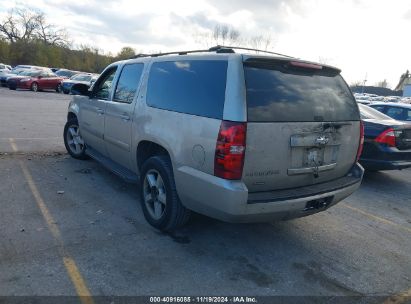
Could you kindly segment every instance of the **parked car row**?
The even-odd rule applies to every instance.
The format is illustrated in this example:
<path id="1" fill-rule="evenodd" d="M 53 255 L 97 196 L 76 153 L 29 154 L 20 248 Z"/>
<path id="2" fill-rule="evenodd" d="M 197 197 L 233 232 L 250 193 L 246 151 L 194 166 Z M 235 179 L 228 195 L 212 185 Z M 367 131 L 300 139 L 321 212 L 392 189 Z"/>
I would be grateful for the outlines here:
<path id="1" fill-rule="evenodd" d="M 20 65 L 13 67 L 0 64 L 0 68 L 4 65 L 4 69 L 0 69 L 0 85 L 9 87 L 10 90 L 23 89 L 28 89 L 35 92 L 41 90 L 53 90 L 67 94 L 71 93 L 71 85 L 78 83 L 84 84 L 90 87 L 98 76 L 98 74 L 87 73 L 78 71 L 74 71 L 66 69 L 60 69 L 43 67 L 28 65 Z"/>
<path id="2" fill-rule="evenodd" d="M 60 89 L 63 93 L 67 94 L 71 93 L 71 87 L 75 84 L 85 84 L 89 87 L 95 82 L 99 75 L 98 74 L 84 73 L 78 73 L 80 74 L 76 74 L 70 78 L 62 81 Z"/>
<path id="3" fill-rule="evenodd" d="M 360 113 L 364 126 L 364 144 L 362 153 L 360 158 L 360 162 L 366 170 L 374 171 L 403 169 L 411 167 L 411 126 L 410 122 L 397 120 L 380 112 L 385 110 L 379 106 L 370 105 L 373 107 L 365 105 L 359 104 Z M 386 105 L 386 113 L 393 114 L 388 109 L 400 109 L 400 107 L 394 107 L 398 104 Z M 411 112 L 411 105 L 403 105 L 408 108 L 408 116 Z"/>
<path id="4" fill-rule="evenodd" d="M 361 93 L 354 93 L 354 96 L 358 103 L 367 104 L 369 104 L 377 102 L 384 102 L 403 103 L 411 103 L 411 99 L 409 97 L 393 96 L 380 96 L 375 94 Z"/>

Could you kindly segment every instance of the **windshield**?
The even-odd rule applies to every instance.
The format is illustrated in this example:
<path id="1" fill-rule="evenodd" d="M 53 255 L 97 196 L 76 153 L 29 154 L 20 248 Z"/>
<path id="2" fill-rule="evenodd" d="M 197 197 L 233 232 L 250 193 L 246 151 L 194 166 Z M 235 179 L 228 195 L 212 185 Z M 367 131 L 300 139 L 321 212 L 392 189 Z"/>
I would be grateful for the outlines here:
<path id="1" fill-rule="evenodd" d="M 82 81 L 89 81 L 91 80 L 91 76 L 89 75 L 85 75 L 77 74 L 79 75 L 75 75 L 70 78 L 71 80 Z"/>
<path id="2" fill-rule="evenodd" d="M 359 120 L 358 107 L 347 85 L 336 70 L 328 69 L 304 69 L 287 66 L 287 61 L 245 62 L 244 66 L 246 86 L 246 93 L 248 112 L 248 121 L 258 122 L 313 121 L 346 121 Z"/>
<path id="3" fill-rule="evenodd" d="M 73 71 L 67 70 L 60 70 L 55 73 L 55 74 L 59 76 L 67 77 L 71 77 L 76 74 L 78 74 L 78 73 Z"/>
<path id="4" fill-rule="evenodd" d="M 36 77 L 38 76 L 42 73 L 39 71 L 24 71 L 19 74 L 23 76 L 27 76 Z"/>

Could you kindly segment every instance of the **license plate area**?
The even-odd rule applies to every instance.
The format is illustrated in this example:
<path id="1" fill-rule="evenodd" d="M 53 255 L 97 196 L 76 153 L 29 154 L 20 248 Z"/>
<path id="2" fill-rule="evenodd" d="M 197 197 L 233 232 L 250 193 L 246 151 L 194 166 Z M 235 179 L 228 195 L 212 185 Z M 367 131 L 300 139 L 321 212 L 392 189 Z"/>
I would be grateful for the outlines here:
<path id="1" fill-rule="evenodd" d="M 314 148 L 308 148 L 304 149 L 303 158 L 303 167 L 313 167 L 320 166 L 324 164 L 324 148 L 316 147 L 312 147 Z"/>
<path id="2" fill-rule="evenodd" d="M 305 211 L 309 211 L 325 209 L 330 205 L 333 199 L 333 196 L 328 196 L 330 197 L 319 198 L 321 199 L 312 200 L 307 202 L 305 208 L 302 210 Z"/>

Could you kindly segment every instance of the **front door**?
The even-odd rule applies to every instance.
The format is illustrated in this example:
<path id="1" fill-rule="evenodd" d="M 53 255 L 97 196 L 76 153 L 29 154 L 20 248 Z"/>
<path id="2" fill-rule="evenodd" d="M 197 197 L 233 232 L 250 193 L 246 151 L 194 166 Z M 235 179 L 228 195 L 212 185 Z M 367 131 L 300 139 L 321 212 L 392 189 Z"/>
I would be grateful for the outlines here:
<path id="1" fill-rule="evenodd" d="M 81 104 L 80 117 L 80 132 L 87 146 L 92 148 L 104 155 L 107 155 L 104 145 L 104 119 L 106 108 L 108 98 L 109 99 L 111 92 L 112 82 L 114 78 L 117 66 L 110 68 L 103 73 L 94 87 L 89 100 Z"/>
<path id="2" fill-rule="evenodd" d="M 143 63 L 126 64 L 122 69 L 115 88 L 113 99 L 107 103 L 105 114 L 105 118 L 104 137 L 106 150 L 110 158 L 119 164 L 129 169 L 132 169 L 132 157 L 131 153 L 132 147 L 132 143 L 131 139 L 132 135 L 131 131 L 135 104 L 137 99 L 139 85 L 144 66 Z"/>

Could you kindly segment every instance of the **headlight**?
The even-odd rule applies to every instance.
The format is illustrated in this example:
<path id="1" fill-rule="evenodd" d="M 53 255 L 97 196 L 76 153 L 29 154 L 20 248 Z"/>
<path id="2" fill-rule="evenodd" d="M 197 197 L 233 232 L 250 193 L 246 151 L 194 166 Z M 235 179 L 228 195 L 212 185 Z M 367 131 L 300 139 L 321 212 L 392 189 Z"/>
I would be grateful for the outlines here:
<path id="1" fill-rule="evenodd" d="M 25 79 L 21 79 L 20 82 L 26 82 L 32 80 L 29 78 Z"/>

